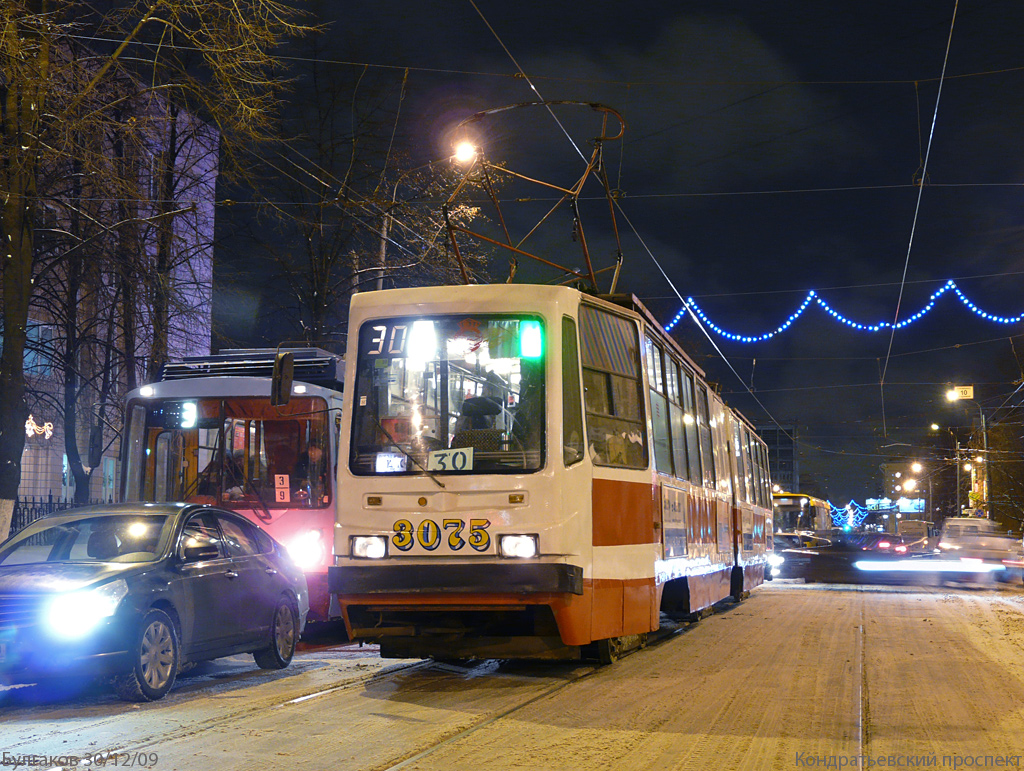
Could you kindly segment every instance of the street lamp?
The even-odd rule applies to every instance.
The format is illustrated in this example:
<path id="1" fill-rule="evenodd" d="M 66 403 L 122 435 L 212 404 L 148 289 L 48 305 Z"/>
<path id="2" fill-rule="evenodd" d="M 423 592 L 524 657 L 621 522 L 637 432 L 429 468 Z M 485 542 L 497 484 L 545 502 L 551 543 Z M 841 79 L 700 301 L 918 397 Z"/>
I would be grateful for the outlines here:
<path id="1" fill-rule="evenodd" d="M 984 456 L 976 458 L 977 463 L 984 462 L 983 489 L 981 499 L 984 503 L 985 516 L 990 519 L 991 515 L 989 503 L 991 492 L 990 460 L 987 424 L 982 406 L 973 399 L 974 393 L 973 386 L 957 386 L 948 390 L 946 394 L 947 400 L 951 402 L 962 401 L 970 401 L 978 407 L 982 432 Z"/>
<path id="2" fill-rule="evenodd" d="M 453 159 L 460 164 L 466 164 L 475 160 L 478 154 L 478 149 L 471 141 L 461 141 L 455 148 Z"/>

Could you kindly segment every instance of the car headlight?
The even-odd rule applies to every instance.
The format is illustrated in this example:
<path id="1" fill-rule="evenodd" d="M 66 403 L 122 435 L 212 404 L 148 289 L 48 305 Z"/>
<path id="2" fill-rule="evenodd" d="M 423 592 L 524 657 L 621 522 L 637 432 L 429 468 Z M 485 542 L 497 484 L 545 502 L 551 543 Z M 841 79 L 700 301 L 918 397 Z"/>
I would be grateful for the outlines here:
<path id="1" fill-rule="evenodd" d="M 304 571 L 309 571 L 323 564 L 325 552 L 321 530 L 308 530 L 287 543 L 286 547 L 289 556 L 294 563 Z"/>
<path id="2" fill-rule="evenodd" d="M 525 559 L 537 557 L 538 551 L 538 543 L 536 535 L 501 535 L 499 538 L 499 549 L 501 556 L 509 558 L 516 558 Z"/>
<path id="3" fill-rule="evenodd" d="M 96 627 L 103 619 L 108 618 L 114 614 L 120 602 L 128 592 L 126 580 L 120 579 L 90 590 L 73 592 L 56 597 L 50 604 L 47 611 L 47 623 L 52 632 L 67 638 L 76 638 L 84 636 Z"/>
<path id="4" fill-rule="evenodd" d="M 379 559 L 384 558 L 387 554 L 387 538 L 384 536 L 352 536 L 350 544 L 350 553 L 353 558 L 372 559 Z"/>
<path id="5" fill-rule="evenodd" d="M 768 555 L 767 560 L 769 564 L 773 567 L 778 567 L 785 562 L 785 558 L 778 554 L 773 553 Z"/>

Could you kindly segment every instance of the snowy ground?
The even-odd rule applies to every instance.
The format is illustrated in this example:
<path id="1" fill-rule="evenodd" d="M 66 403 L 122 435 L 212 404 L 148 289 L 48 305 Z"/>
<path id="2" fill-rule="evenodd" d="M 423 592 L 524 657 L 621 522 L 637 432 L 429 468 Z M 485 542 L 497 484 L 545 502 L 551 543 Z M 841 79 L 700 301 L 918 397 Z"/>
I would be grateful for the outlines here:
<path id="1" fill-rule="evenodd" d="M 98 688 L 47 696 L 35 688 L 0 691 L 0 750 L 8 760 L 29 755 L 72 758 L 114 749 L 139 766 L 163 770 L 211 768 L 414 769 L 778 769 L 853 765 L 852 758 L 874 758 L 879 766 L 985 767 L 984 758 L 1024 757 L 1024 591 L 1019 586 L 897 587 L 774 582 L 756 590 L 749 600 L 693 624 L 610 666 L 486 662 L 470 668 L 419 662 L 382 661 L 372 649 L 316 647 L 300 655 L 288 670 L 271 674 L 256 669 L 248 656 L 211 663 L 185 676 L 166 699 L 149 705 L 125 705 Z"/>

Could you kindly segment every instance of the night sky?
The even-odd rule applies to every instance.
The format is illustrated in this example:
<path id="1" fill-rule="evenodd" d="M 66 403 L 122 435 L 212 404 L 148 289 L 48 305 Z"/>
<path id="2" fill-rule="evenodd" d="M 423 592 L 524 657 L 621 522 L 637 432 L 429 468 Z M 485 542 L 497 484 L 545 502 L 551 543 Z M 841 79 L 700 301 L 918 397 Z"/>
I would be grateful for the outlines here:
<path id="1" fill-rule="evenodd" d="M 837 4 L 803 2 L 513 3 L 491 0 L 421 3 L 377 0 L 344 4 L 329 33 L 340 69 L 366 64 L 378 75 L 409 76 L 397 134 L 421 162 L 446 156 L 454 126 L 476 111 L 537 99 L 574 100 L 607 104 L 625 117 L 625 137 L 604 147 L 611 184 L 619 191 L 625 260 L 619 290 L 635 293 L 667 325 L 681 308 L 677 293 L 694 297 L 715 324 L 742 335 L 759 335 L 779 327 L 813 288 L 836 310 L 861 323 L 891 322 L 915 314 L 950 277 L 981 308 L 1008 318 L 1024 311 L 1024 190 L 1024 2 L 868 2 Z M 950 291 L 928 316 L 895 333 L 848 330 L 811 305 L 801 320 L 769 342 L 742 345 L 711 333 L 719 353 L 690 320 L 675 331 L 728 401 L 756 422 L 799 423 L 802 470 L 835 502 L 862 501 L 876 491 L 879 464 L 894 456 L 912 457 L 924 443 L 929 423 L 969 425 L 971 406 L 948 406 L 943 396 L 948 384 L 974 384 L 979 403 L 993 410 L 1012 396 L 1024 366 L 1021 324 L 1001 325 L 975 317 Z M 562 128 L 586 155 L 601 123 L 586 109 L 558 108 L 554 115 L 537 108 L 504 113 L 472 126 L 489 160 L 557 184 L 573 183 L 585 164 Z M 585 223 L 599 264 L 608 264 L 614 247 L 604 202 L 585 203 Z M 568 214 L 532 244 L 577 263 Z M 514 227 L 530 227 L 552 203 L 508 203 Z M 524 265 L 519 278 L 535 278 Z"/>

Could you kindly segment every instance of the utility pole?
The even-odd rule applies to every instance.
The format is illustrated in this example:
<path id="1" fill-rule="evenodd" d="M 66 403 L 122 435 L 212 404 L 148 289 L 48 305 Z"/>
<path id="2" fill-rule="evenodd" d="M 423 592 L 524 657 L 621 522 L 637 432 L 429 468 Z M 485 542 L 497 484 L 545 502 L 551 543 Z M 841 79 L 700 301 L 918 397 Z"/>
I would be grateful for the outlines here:
<path id="1" fill-rule="evenodd" d="M 983 498 L 985 505 L 986 518 L 991 519 L 992 515 L 990 502 L 991 492 L 991 476 L 990 471 L 991 461 L 989 453 L 989 446 L 987 425 L 984 413 L 980 404 L 978 404 L 983 438 L 984 457 Z"/>
<path id="2" fill-rule="evenodd" d="M 956 441 L 955 457 L 956 471 L 956 510 L 954 516 L 960 516 L 962 511 L 961 505 L 961 501 L 960 454 L 960 444 L 958 438 Z"/>

